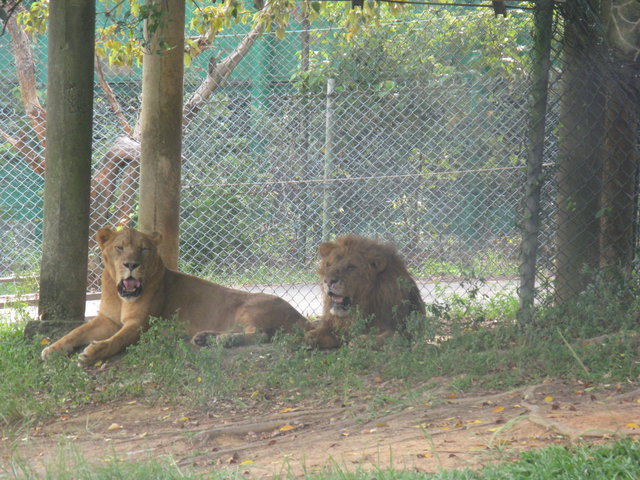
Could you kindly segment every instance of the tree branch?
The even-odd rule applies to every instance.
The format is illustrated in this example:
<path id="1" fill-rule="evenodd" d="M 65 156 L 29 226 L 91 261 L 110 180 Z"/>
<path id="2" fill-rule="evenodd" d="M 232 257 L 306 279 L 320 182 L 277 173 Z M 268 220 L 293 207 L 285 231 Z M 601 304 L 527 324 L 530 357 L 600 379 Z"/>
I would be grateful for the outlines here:
<path id="1" fill-rule="evenodd" d="M 46 114 L 45 110 L 41 105 L 37 93 L 37 84 L 33 56 L 28 36 L 24 30 L 19 26 L 16 19 L 16 15 L 12 15 L 6 22 L 6 27 L 10 35 L 16 66 L 22 102 L 38 140 L 44 150 L 46 135 Z M 21 5 L 18 9 L 22 9 Z"/>
<path id="2" fill-rule="evenodd" d="M 208 71 L 206 78 L 189 98 L 184 107 L 184 111 L 183 126 L 186 126 L 201 109 L 215 91 L 223 85 L 239 63 L 249 51 L 257 39 L 264 31 L 265 22 L 259 21 L 243 39 L 239 45 L 222 61 L 215 64 L 215 66 Z"/>
<path id="3" fill-rule="evenodd" d="M 133 137 L 134 133 L 125 116 L 110 85 L 105 79 L 101 63 L 99 57 L 96 55 L 95 62 L 95 69 L 97 76 L 99 85 L 105 94 L 108 102 L 124 131 L 128 136 Z"/>

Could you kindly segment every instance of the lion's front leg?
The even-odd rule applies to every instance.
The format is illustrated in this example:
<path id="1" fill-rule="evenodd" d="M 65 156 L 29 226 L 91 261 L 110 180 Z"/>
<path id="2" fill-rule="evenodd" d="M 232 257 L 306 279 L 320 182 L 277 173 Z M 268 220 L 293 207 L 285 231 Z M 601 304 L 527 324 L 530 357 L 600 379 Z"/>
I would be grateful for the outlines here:
<path id="1" fill-rule="evenodd" d="M 103 340 L 95 341 L 88 345 L 78 357 L 79 364 L 83 366 L 89 366 L 100 360 L 113 356 L 121 352 L 128 346 L 135 343 L 139 340 L 141 334 L 146 325 L 138 321 L 129 321 L 112 336 Z"/>
<path id="2" fill-rule="evenodd" d="M 56 354 L 69 352 L 75 348 L 88 344 L 94 341 L 102 340 L 110 337 L 116 333 L 120 327 L 114 322 L 103 316 L 99 315 L 86 323 L 74 329 L 60 339 L 44 349 L 41 353 L 41 358 L 46 361 Z"/>

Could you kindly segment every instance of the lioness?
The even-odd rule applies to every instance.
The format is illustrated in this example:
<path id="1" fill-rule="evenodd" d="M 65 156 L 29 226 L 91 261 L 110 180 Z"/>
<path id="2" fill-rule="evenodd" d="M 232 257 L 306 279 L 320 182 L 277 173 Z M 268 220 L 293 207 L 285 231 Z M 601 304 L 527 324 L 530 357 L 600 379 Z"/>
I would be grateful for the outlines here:
<path id="1" fill-rule="evenodd" d="M 98 314 L 95 318 L 75 329 L 42 351 L 41 357 L 45 360 L 57 352 L 67 352 L 79 346 L 88 345 L 79 356 L 79 364 L 90 365 L 101 359 L 115 355 L 137 341 L 149 324 L 149 316 L 172 317 L 175 313 L 185 324 L 186 331 L 190 336 L 206 330 L 207 335 L 225 334 L 238 325 L 244 331 L 243 335 L 250 338 L 259 333 L 271 336 L 279 329 L 289 332 L 296 326 L 305 327 L 306 319 L 284 300 L 276 296 L 260 293 L 250 293 L 226 287 L 166 268 L 157 250 L 161 237 L 159 233 L 145 234 L 133 229 L 114 230 L 104 227 L 96 235 L 103 259 L 102 292 Z"/>
<path id="2" fill-rule="evenodd" d="M 347 235 L 330 242 L 322 243 L 318 249 L 321 259 L 318 272 L 321 278 L 323 293 L 323 314 L 320 325 L 304 334 L 307 344 L 319 348 L 337 348 L 342 342 L 342 337 L 352 329 L 354 319 L 359 316 L 367 321 L 365 331 L 376 330 L 380 341 L 402 327 L 404 321 L 413 311 L 425 315 L 425 307 L 416 284 L 408 272 L 403 260 L 393 246 L 355 235 Z"/>

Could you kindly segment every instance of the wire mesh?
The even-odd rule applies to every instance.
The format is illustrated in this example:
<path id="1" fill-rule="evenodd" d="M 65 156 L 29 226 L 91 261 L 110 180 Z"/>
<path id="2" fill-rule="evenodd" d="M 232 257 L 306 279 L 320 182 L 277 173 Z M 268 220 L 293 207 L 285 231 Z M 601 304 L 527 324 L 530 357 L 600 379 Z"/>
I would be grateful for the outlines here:
<path id="1" fill-rule="evenodd" d="M 516 299 L 521 233 L 520 229 L 528 147 L 532 17 L 529 11 L 510 10 L 508 18 L 495 18 L 487 9 L 431 9 L 364 31 L 347 43 L 345 29 L 329 25 L 307 31 L 291 30 L 282 41 L 271 34 L 261 36 L 224 85 L 184 124 L 181 214 L 180 269 L 228 285 L 280 294 L 306 315 L 320 314 L 320 291 L 316 286 L 317 246 L 324 240 L 350 232 L 394 242 L 405 258 L 428 304 L 440 304 L 455 297 L 484 301 Z M 37 272 L 42 219 L 42 172 L 35 171 L 33 158 L 42 158 L 42 147 L 22 101 L 9 35 L 0 36 L 0 104 L 0 131 L 5 142 L 0 153 L 0 278 Z M 123 113 L 118 120 L 104 88 L 96 84 L 91 232 L 105 225 L 136 224 L 139 144 L 135 128 L 140 107 L 140 71 L 104 68 L 105 79 Z M 547 115 L 536 273 L 538 300 L 555 291 L 558 257 L 558 174 L 564 146 L 559 146 L 564 69 L 560 58 L 567 24 L 556 15 Z M 214 46 L 203 53 L 185 73 L 185 98 L 189 98 L 216 63 L 233 51 L 247 31 L 217 36 Z M 44 105 L 46 51 L 42 38 L 30 42 L 37 74 L 37 88 Z M 99 290 L 99 257 L 91 240 L 88 290 Z M 16 145 L 20 139 L 30 150 Z"/>

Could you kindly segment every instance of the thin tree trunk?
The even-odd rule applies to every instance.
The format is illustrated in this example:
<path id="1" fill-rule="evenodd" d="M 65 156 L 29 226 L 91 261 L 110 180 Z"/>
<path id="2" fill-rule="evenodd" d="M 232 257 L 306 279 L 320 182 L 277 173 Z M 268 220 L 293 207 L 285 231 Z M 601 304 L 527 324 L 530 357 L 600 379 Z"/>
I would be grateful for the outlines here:
<path id="1" fill-rule="evenodd" d="M 553 0 L 541 0 L 536 4 L 534 26 L 535 30 L 534 37 L 531 103 L 527 161 L 527 176 L 525 190 L 525 202 L 523 224 L 523 236 L 521 246 L 520 271 L 520 286 L 519 293 L 520 307 L 519 316 L 521 322 L 526 320 L 535 300 L 535 287 L 538 241 L 538 237 L 540 225 L 540 195 L 543 178 L 542 168 L 543 162 L 548 89 L 553 15 Z"/>

